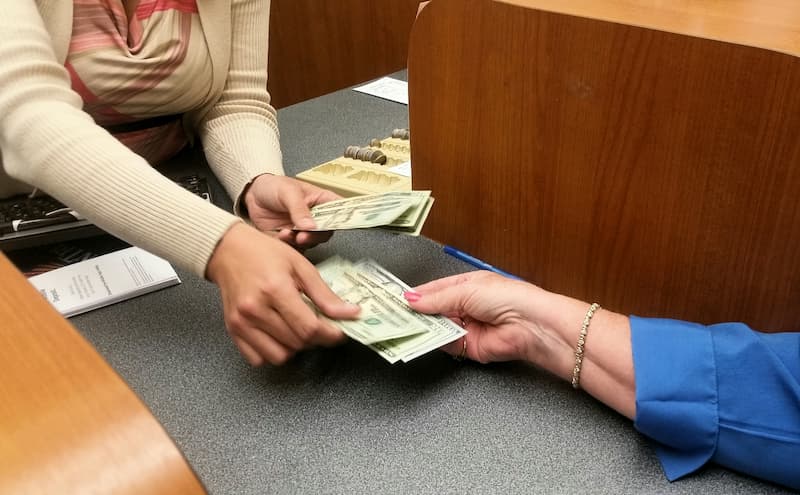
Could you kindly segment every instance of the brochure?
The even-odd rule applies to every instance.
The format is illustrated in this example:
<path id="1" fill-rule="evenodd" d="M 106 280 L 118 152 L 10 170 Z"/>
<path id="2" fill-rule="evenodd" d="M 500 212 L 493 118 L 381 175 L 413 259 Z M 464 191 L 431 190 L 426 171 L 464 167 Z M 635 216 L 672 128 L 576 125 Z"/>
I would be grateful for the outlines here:
<path id="1" fill-rule="evenodd" d="M 130 247 L 31 276 L 28 279 L 53 306 L 66 318 L 135 297 L 167 287 L 179 284 L 180 280 L 173 268 L 167 261 L 137 247 Z"/>

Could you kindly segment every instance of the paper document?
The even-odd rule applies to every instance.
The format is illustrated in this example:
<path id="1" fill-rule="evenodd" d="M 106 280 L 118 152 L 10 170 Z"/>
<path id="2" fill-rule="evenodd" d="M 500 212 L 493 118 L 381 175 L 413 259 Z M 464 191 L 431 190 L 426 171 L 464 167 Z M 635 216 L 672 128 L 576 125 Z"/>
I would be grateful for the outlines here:
<path id="1" fill-rule="evenodd" d="M 166 287 L 179 284 L 180 280 L 173 268 L 168 262 L 148 252 L 136 247 L 131 247 L 93 258 L 27 278 L 31 284 L 66 318 L 131 298 Z"/>
<path id="2" fill-rule="evenodd" d="M 384 77 L 379 79 L 355 88 L 353 90 L 392 101 L 408 105 L 408 82 L 388 77 Z"/>
<path id="3" fill-rule="evenodd" d="M 393 173 L 407 177 L 412 177 L 412 171 L 411 164 L 410 160 L 405 162 L 401 163 L 392 167 L 387 168 L 387 170 Z"/>

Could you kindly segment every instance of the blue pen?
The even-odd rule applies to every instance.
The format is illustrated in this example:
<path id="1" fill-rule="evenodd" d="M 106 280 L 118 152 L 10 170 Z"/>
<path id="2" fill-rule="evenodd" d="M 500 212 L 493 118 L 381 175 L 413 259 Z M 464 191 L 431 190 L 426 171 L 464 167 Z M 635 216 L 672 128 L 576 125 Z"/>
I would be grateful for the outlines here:
<path id="1" fill-rule="evenodd" d="M 487 270 L 515 280 L 524 280 L 519 277 L 499 269 L 481 260 L 448 245 L 444 245 L 443 250 L 446 253 L 454 257 L 480 269 Z"/>

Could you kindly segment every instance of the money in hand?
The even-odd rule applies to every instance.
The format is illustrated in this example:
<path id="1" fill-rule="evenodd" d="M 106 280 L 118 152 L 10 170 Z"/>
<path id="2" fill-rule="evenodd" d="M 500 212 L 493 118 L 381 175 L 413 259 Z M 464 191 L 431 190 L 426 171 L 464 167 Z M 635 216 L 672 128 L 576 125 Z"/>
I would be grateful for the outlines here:
<path id="1" fill-rule="evenodd" d="M 442 315 L 428 315 L 414 311 L 407 304 L 401 293 L 411 288 L 373 260 L 362 260 L 355 263 L 337 256 L 324 261 L 317 266 L 322 277 L 335 293 L 346 300 L 360 305 L 363 309 L 357 320 L 329 320 L 350 337 L 368 346 L 392 364 L 398 361 L 407 362 L 457 339 L 466 334 L 465 330 Z"/>
<path id="2" fill-rule="evenodd" d="M 316 231 L 376 228 L 380 228 L 410 235 L 419 235 L 425 220 L 430 212 L 433 202 L 430 191 L 394 191 L 383 193 L 353 197 L 326 203 L 311 208 L 311 214 L 316 224 Z"/>

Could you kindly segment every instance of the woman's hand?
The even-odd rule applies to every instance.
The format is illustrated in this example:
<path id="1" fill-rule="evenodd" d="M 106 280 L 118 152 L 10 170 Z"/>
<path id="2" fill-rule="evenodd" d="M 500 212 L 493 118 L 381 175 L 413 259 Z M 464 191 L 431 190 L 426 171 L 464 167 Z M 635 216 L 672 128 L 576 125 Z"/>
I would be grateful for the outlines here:
<path id="1" fill-rule="evenodd" d="M 482 362 L 513 360 L 526 360 L 566 380 L 571 380 L 575 362 L 575 348 L 582 321 L 590 304 L 586 302 L 546 291 L 532 284 L 512 280 L 487 271 L 475 271 L 430 282 L 404 294 L 413 309 L 427 313 L 440 313 L 464 325 L 469 333 L 463 338 L 442 348 L 451 355 L 459 355 L 466 349 L 465 357 Z M 628 317 L 602 309 L 594 314 L 583 358 L 581 387 L 603 402 L 630 418 L 635 416 L 635 389 Z"/>
<path id="2" fill-rule="evenodd" d="M 469 332 L 466 336 L 466 357 L 483 363 L 509 360 L 532 359 L 542 340 L 548 338 L 545 323 L 531 313 L 529 308 L 536 307 L 535 300 L 548 297 L 550 293 L 528 283 L 512 280 L 487 271 L 475 271 L 433 281 L 420 286 L 404 295 L 413 309 L 426 313 L 440 313 L 463 325 Z M 460 355 L 464 349 L 464 342 L 460 340 L 442 348 L 453 355 Z"/>
<path id="3" fill-rule="evenodd" d="M 279 230 L 279 239 L 301 249 L 310 248 L 331 238 L 332 232 L 305 232 L 292 230 L 295 226 L 298 230 L 315 228 L 315 224 L 311 216 L 309 207 L 341 198 L 335 193 L 289 177 L 265 174 L 256 178 L 247 190 L 243 199 L 251 221 L 255 227 L 264 232 Z"/>
<path id="4" fill-rule="evenodd" d="M 241 223 L 231 227 L 221 240 L 208 264 L 207 277 L 220 287 L 227 329 L 240 351 L 251 365 L 258 366 L 265 363 L 282 364 L 292 357 L 296 352 L 317 345 L 330 346 L 341 342 L 345 337 L 342 332 L 330 323 L 320 318 L 301 298 L 304 293 L 326 315 L 335 319 L 355 318 L 360 310 L 357 306 L 344 302 L 329 289 L 313 265 L 295 250 L 276 238 Z"/>
<path id="5" fill-rule="evenodd" d="M 574 315 L 575 308 L 570 307 L 577 301 L 551 293 L 529 283 L 512 280 L 489 271 L 474 271 L 425 283 L 404 295 L 413 309 L 426 313 L 440 313 L 463 325 L 468 332 L 464 339 L 449 344 L 442 349 L 453 355 L 460 356 L 466 350 L 464 357 L 484 363 L 499 361 L 526 360 L 564 377 L 568 376 L 573 364 L 574 343 L 559 329 L 564 314 Z M 579 305 L 578 318 L 581 310 Z"/>

